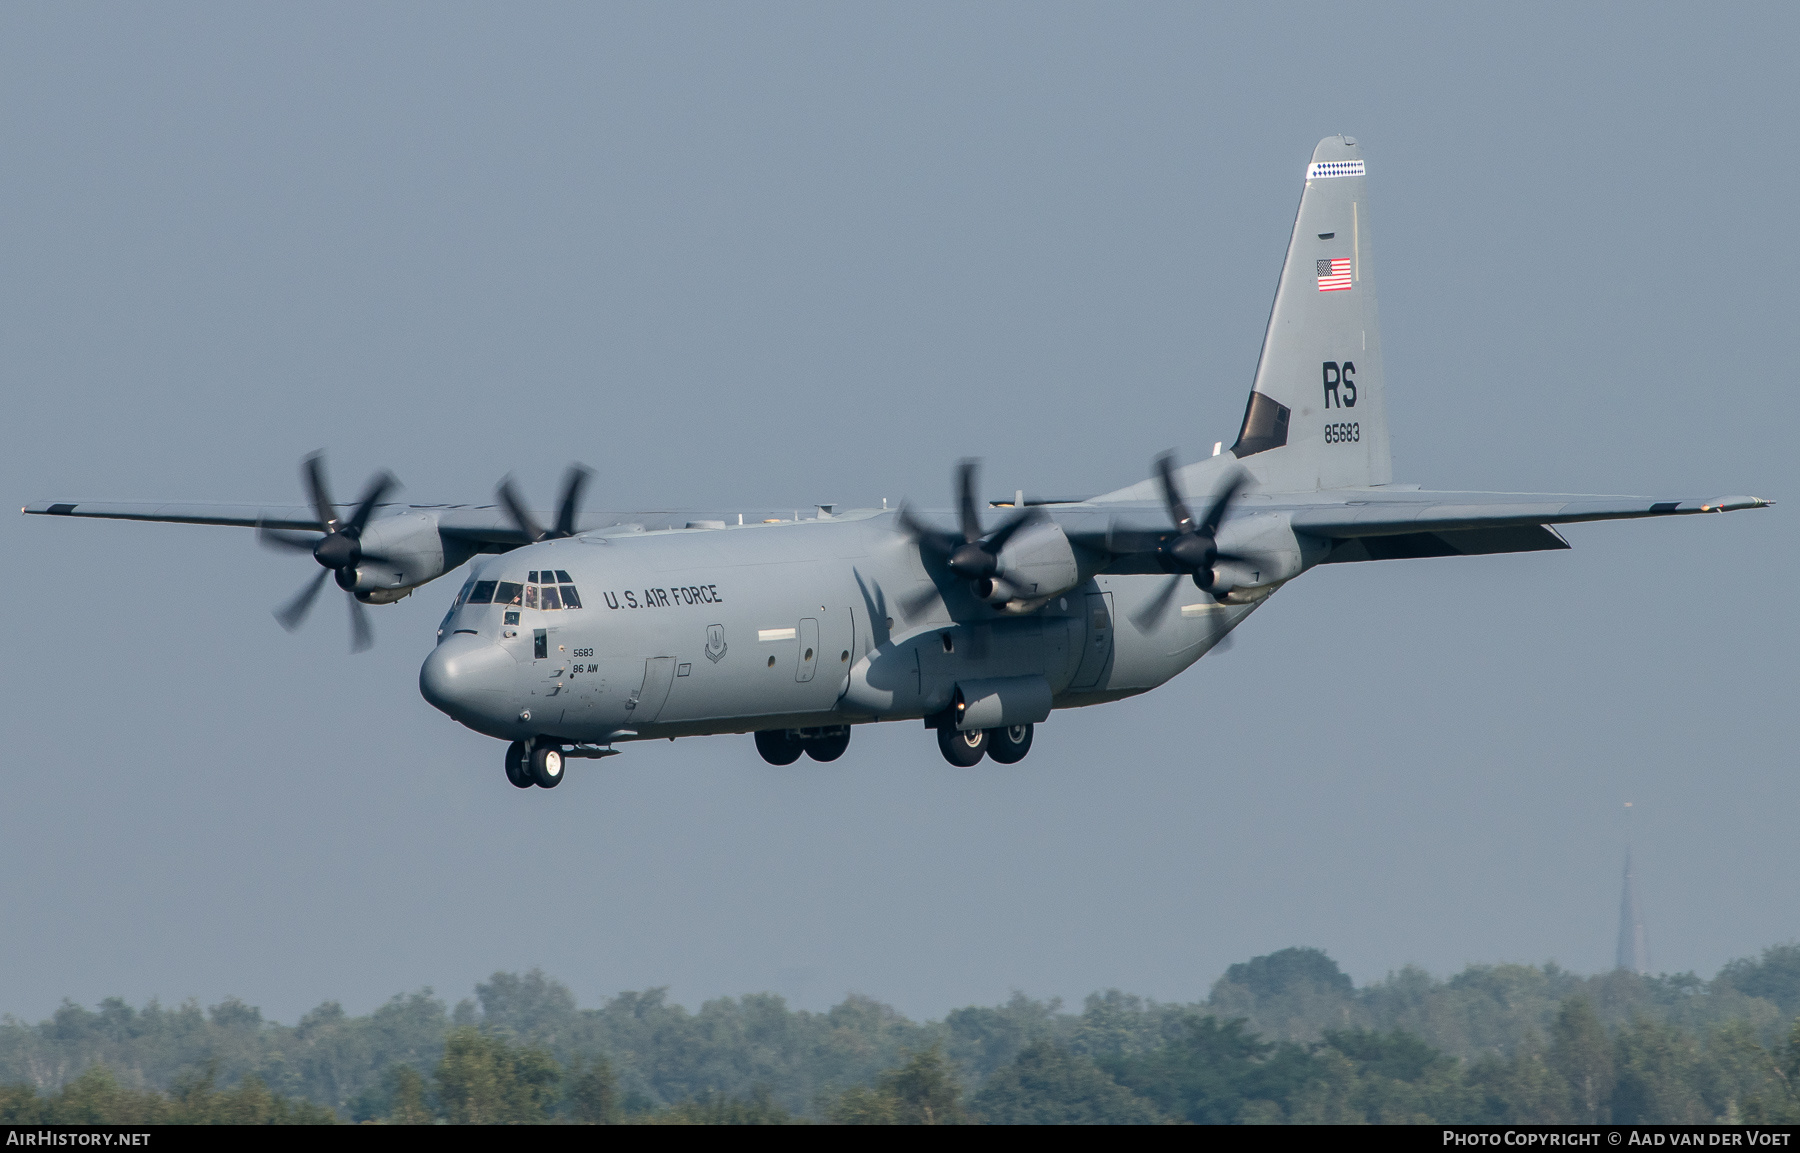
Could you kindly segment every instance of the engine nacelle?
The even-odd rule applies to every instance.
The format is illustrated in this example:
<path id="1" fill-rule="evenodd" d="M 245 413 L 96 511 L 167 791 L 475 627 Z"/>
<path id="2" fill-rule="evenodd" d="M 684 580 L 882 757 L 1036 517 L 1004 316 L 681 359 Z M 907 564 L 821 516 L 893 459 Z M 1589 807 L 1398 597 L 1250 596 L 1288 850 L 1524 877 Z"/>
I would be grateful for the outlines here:
<path id="1" fill-rule="evenodd" d="M 1053 522 L 1043 521 L 1023 528 L 1013 535 L 998 555 L 997 577 L 974 590 L 982 599 L 1007 611 L 1021 613 L 1034 611 L 1049 600 L 1080 585 L 1085 579 L 1074 548 L 1061 528 Z"/>
<path id="2" fill-rule="evenodd" d="M 1321 562 L 1330 550 L 1330 542 L 1294 531 L 1286 514 L 1270 513 L 1230 520 L 1219 534 L 1218 543 L 1220 551 L 1254 557 L 1254 561 L 1222 561 L 1214 569 L 1214 596 L 1227 603 L 1244 604 L 1260 599 L 1279 585 Z"/>
<path id="3" fill-rule="evenodd" d="M 453 546 L 451 552 L 465 555 L 447 555 L 446 544 L 438 532 L 436 518 L 426 513 L 408 510 L 371 519 L 360 537 L 362 551 L 382 558 L 365 557 L 356 569 L 356 579 L 350 590 L 366 603 L 385 604 L 400 599 L 412 589 L 434 579 L 465 561 L 473 550 Z"/>

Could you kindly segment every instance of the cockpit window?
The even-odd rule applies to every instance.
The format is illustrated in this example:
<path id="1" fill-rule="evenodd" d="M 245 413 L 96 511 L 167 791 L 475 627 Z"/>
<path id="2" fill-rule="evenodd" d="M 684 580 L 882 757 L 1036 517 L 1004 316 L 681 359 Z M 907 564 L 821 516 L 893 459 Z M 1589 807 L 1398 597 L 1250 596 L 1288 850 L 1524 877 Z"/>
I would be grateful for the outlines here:
<path id="1" fill-rule="evenodd" d="M 487 604 L 493 601 L 497 581 L 478 581 L 474 583 L 473 588 L 466 602 L 470 604 Z"/>
<path id="2" fill-rule="evenodd" d="M 562 584 L 568 584 L 572 583 L 572 579 L 567 572 L 560 570 L 555 570 L 555 579 Z M 547 579 L 544 583 L 549 583 Z"/>
<path id="3" fill-rule="evenodd" d="M 562 606 L 557 586 L 553 585 L 542 586 L 540 602 L 540 608 L 547 610 L 559 610 Z"/>
<path id="4" fill-rule="evenodd" d="M 563 607 L 567 609 L 580 609 L 582 605 L 574 584 L 563 584 L 560 588 Z"/>
<path id="5" fill-rule="evenodd" d="M 466 602 L 468 596 L 475 583 L 475 578 L 471 575 L 459 591 L 451 607 L 452 612 Z"/>
<path id="6" fill-rule="evenodd" d="M 521 604 L 523 587 L 521 584 L 512 582 L 500 582 L 494 596 L 494 603 L 517 606 Z"/>
<path id="7" fill-rule="evenodd" d="M 534 609 L 539 608 L 539 586 L 535 584 L 528 584 L 524 591 L 524 607 Z"/>

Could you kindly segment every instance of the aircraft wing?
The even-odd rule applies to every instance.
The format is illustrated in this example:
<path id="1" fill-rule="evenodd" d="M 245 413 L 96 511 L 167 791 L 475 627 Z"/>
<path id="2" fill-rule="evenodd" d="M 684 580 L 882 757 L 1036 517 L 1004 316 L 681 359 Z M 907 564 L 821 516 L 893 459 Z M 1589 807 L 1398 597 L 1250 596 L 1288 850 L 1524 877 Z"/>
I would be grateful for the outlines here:
<path id="1" fill-rule="evenodd" d="M 1397 535 L 1423 531 L 1463 531 L 1733 511 L 1770 506 L 1774 502 L 1747 496 L 1730 496 L 1711 499 L 1622 497 L 1573 495 L 1435 492 L 1414 492 L 1359 500 L 1360 492 L 1345 500 L 1293 508 L 1289 519 L 1295 530 L 1335 539 Z"/>
<path id="2" fill-rule="evenodd" d="M 309 506 L 179 502 L 38 502 L 22 507 L 23 514 L 202 525 L 319 531 L 316 514 Z M 375 521 L 398 515 L 428 518 L 441 538 L 481 546 L 502 546 L 481 551 L 502 551 L 528 542 L 503 508 L 497 505 L 416 505 L 385 503 L 376 506 Z M 659 509 L 619 511 L 592 510 L 578 515 L 578 531 L 597 532 L 623 525 L 640 525 L 647 528 L 678 527 L 689 524 L 724 525 L 732 515 L 748 515 L 751 524 L 769 518 L 787 519 L 796 514 L 793 510 L 753 510 L 746 513 Z M 554 523 L 555 512 L 532 511 L 541 524 Z"/>
<path id="3" fill-rule="evenodd" d="M 1775 502 L 1745 495 L 1709 499 L 1547 494 L 1444 492 L 1382 488 L 1299 493 L 1246 493 L 1234 502 L 1224 527 L 1255 517 L 1280 516 L 1298 533 L 1334 542 L 1327 561 L 1340 562 L 1565 549 L 1570 546 L 1552 526 L 1580 522 L 1688 515 L 1768 507 Z M 1073 503 L 1045 509 L 1073 542 L 1120 557 L 1107 572 L 1160 572 L 1146 551 L 1173 532 L 1168 511 L 1158 502 L 1129 500 Z"/>
<path id="4" fill-rule="evenodd" d="M 318 531 L 317 516 L 308 506 L 199 503 L 145 502 L 123 503 L 87 502 L 42 502 L 22 507 L 23 514 L 245 527 L 267 526 L 273 528 Z"/>

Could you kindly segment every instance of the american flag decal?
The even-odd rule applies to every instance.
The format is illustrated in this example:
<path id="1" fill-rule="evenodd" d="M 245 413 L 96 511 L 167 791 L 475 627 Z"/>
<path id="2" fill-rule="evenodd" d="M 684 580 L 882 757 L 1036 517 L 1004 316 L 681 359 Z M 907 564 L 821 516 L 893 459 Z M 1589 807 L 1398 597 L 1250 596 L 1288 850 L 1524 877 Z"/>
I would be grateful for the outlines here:
<path id="1" fill-rule="evenodd" d="M 1316 261 L 1319 291 L 1349 291 L 1352 287 L 1352 261 L 1346 257 Z"/>

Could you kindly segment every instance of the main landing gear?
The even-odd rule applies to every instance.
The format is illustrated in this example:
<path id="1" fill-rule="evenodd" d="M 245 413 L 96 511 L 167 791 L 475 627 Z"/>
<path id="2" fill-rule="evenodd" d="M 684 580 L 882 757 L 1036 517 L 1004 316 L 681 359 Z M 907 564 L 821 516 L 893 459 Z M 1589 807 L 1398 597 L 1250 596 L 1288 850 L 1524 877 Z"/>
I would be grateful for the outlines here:
<path id="1" fill-rule="evenodd" d="M 937 729 L 940 751 L 950 764 L 960 767 L 973 767 L 986 755 L 1001 764 L 1015 764 L 1025 757 L 1032 744 L 1034 725 L 1025 724 L 986 730 L 959 730 L 947 725 Z"/>
<path id="2" fill-rule="evenodd" d="M 803 753 L 818 762 L 830 762 L 839 758 L 845 751 L 850 739 L 850 726 L 831 726 L 823 728 L 771 730 L 757 731 L 754 735 L 757 750 L 764 760 L 773 765 L 784 766 L 794 763 Z"/>
<path id="3" fill-rule="evenodd" d="M 553 788 L 560 784 L 564 775 L 564 756 L 560 748 L 554 745 L 541 745 L 528 749 L 524 741 L 515 741 L 509 746 L 505 759 L 505 772 L 510 783 L 521 789 L 532 787 Z"/>

